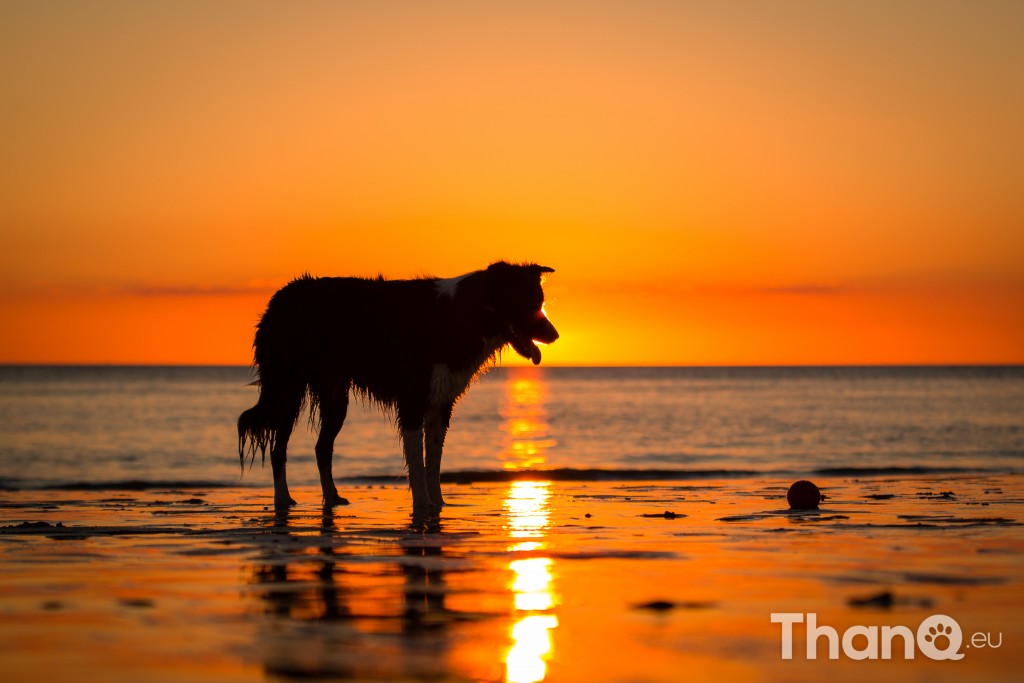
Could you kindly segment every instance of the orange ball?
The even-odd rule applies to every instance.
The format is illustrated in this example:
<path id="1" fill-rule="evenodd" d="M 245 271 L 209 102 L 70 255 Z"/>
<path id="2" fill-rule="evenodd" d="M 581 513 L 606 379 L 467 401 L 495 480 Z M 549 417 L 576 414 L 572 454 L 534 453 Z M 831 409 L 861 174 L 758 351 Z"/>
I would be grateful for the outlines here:
<path id="1" fill-rule="evenodd" d="M 805 480 L 801 480 L 792 484 L 787 493 L 787 500 L 791 509 L 802 510 L 817 509 L 822 498 L 819 488 L 812 482 Z"/>

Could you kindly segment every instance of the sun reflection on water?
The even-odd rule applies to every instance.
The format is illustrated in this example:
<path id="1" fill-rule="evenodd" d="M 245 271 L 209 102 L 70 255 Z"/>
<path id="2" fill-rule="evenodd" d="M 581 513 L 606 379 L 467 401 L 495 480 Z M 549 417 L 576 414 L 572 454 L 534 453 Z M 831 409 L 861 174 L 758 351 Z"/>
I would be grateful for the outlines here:
<path id="1" fill-rule="evenodd" d="M 504 504 L 508 521 L 507 526 L 511 537 L 517 539 L 542 538 L 549 523 L 549 511 L 547 503 L 550 483 L 546 482 L 518 481 L 512 483 Z M 519 542 L 509 549 L 514 551 L 539 550 L 546 546 L 543 541 Z"/>
<path id="2" fill-rule="evenodd" d="M 506 658 L 506 680 L 510 683 L 537 683 L 546 677 L 546 661 L 552 649 L 550 630 L 557 625 L 557 618 L 553 615 L 542 614 L 526 616 L 515 624 L 512 629 L 513 646 L 509 651 Z"/>
<path id="3" fill-rule="evenodd" d="M 515 609 L 523 611 L 542 611 L 550 609 L 555 604 L 551 589 L 552 576 L 550 570 L 552 562 L 551 558 L 534 557 L 511 562 L 509 566 L 516 575 L 511 588 L 515 595 Z"/>
<path id="4" fill-rule="evenodd" d="M 551 613 L 557 602 L 553 584 L 554 559 L 542 555 L 547 547 L 546 536 L 550 521 L 550 482 L 519 481 L 511 483 L 504 502 L 507 530 L 510 542 L 508 549 L 512 556 L 508 566 L 512 574 L 510 586 L 516 618 L 510 629 L 511 645 L 505 658 L 507 683 L 537 683 L 545 678 L 553 647 L 552 630 L 558 626 L 557 616 Z M 502 411 L 506 444 L 503 455 L 506 469 L 530 469 L 545 465 L 548 449 L 556 444 L 550 437 L 545 407 L 546 387 L 539 372 L 528 368 L 511 373 L 505 387 L 505 399 Z"/>
<path id="5" fill-rule="evenodd" d="M 511 484 L 504 503 L 510 539 L 514 541 L 509 548 L 510 552 L 530 555 L 508 562 L 513 575 L 510 587 L 513 594 L 517 619 L 511 627 L 512 644 L 506 656 L 506 680 L 510 683 L 535 683 L 544 679 L 552 649 L 551 630 L 558 625 L 557 617 L 550 613 L 557 601 L 553 586 L 553 558 L 536 555 L 547 547 L 545 538 L 550 516 L 549 504 L 550 482 L 519 481 Z"/>
<path id="6" fill-rule="evenodd" d="M 538 467 L 546 463 L 548 450 L 556 444 L 550 436 L 544 404 L 547 390 L 540 373 L 535 369 L 524 368 L 514 370 L 505 384 L 505 395 L 501 413 L 504 419 L 502 429 L 506 435 L 506 444 L 502 455 L 505 469 L 522 469 Z"/>

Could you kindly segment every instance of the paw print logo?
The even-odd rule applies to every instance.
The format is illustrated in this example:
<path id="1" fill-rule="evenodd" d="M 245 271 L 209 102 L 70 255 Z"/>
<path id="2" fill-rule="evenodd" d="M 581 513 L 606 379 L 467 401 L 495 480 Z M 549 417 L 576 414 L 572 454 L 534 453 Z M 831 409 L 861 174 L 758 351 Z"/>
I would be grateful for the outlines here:
<path id="1" fill-rule="evenodd" d="M 928 631 L 924 636 L 925 641 L 932 643 L 940 650 L 945 650 L 948 646 L 953 630 L 951 626 L 939 623 L 934 626 L 929 627 Z M 938 640 L 940 638 L 945 638 L 946 642 L 941 644 Z"/>
<path id="2" fill-rule="evenodd" d="M 918 647 L 924 655 L 934 660 L 957 660 L 962 659 L 964 655 L 959 652 L 962 642 L 962 632 L 958 623 L 949 616 L 940 614 L 931 616 L 922 621 L 917 630 L 917 643 Z"/>

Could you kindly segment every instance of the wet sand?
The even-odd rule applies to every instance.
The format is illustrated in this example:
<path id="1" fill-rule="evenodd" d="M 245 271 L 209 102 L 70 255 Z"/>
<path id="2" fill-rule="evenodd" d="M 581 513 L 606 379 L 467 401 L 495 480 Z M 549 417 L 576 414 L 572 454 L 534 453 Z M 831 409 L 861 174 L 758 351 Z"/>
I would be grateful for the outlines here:
<path id="1" fill-rule="evenodd" d="M 0 664 L 3 681 L 255 681 L 259 680 L 646 681 L 713 680 L 784 681 L 859 680 L 1016 681 L 1024 661 L 1024 484 L 1013 474 L 957 477 L 815 478 L 827 497 L 819 511 L 790 512 L 785 500 L 789 480 L 475 482 L 445 487 L 449 503 L 438 520 L 410 520 L 408 493 L 400 482 L 342 487 L 353 505 L 323 512 L 317 488 L 292 489 L 300 505 L 285 516 L 268 509 L 269 488 L 184 488 L 138 491 L 10 491 L 0 493 Z M 960 661 L 932 660 L 918 646 L 909 660 L 898 637 L 890 660 L 828 659 L 827 637 L 820 638 L 815 660 L 806 658 L 804 623 L 793 626 L 794 658 L 782 659 L 782 628 L 771 613 L 808 613 L 841 634 L 853 626 L 903 625 L 913 631 L 931 614 L 952 617 L 964 635 Z M 868 635 L 851 639 L 852 649 L 870 651 Z"/>

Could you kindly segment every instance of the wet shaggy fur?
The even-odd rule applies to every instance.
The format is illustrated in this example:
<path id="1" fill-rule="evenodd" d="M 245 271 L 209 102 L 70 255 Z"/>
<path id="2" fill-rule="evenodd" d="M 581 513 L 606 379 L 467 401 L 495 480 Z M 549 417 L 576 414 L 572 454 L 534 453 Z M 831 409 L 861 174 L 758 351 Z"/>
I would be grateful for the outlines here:
<path id="1" fill-rule="evenodd" d="M 302 276 L 273 295 L 255 331 L 254 360 L 260 394 L 257 404 L 238 417 L 239 460 L 270 451 L 277 507 L 292 505 L 286 481 L 286 447 L 293 427 L 306 406 L 319 432 L 315 450 L 325 504 L 347 504 L 337 493 L 332 476 L 333 443 L 345 420 L 352 392 L 393 412 L 400 430 L 415 508 L 430 508 L 442 504 L 439 478 L 441 453 L 454 405 L 478 373 L 506 344 L 537 365 L 542 355 L 535 342 L 552 343 L 559 335 L 543 313 L 542 275 L 554 271 L 541 265 L 496 263 L 486 269 L 450 279 L 396 280 Z"/>

